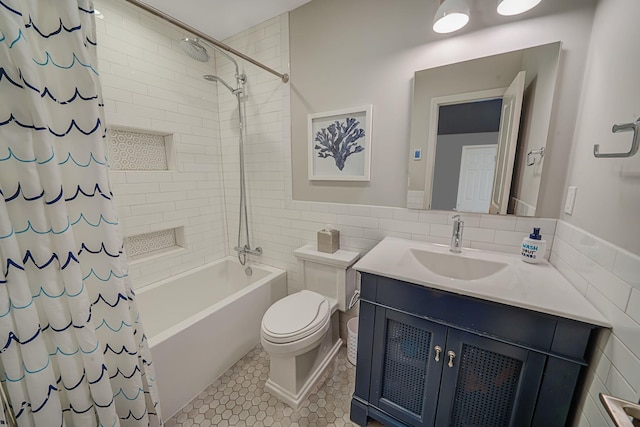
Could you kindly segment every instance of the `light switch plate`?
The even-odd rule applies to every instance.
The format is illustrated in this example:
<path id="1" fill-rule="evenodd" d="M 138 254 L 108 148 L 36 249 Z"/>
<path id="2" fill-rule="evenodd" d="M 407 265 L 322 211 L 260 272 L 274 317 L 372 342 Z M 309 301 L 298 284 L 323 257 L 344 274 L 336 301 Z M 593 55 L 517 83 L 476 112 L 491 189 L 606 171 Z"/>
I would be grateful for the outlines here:
<path id="1" fill-rule="evenodd" d="M 575 186 L 572 186 L 568 187 L 567 195 L 565 203 L 564 212 L 569 215 L 572 215 L 576 197 L 577 187 Z"/>
<path id="2" fill-rule="evenodd" d="M 421 149 L 415 149 L 413 152 L 413 154 L 412 159 L 418 161 L 416 160 L 421 160 L 422 156 L 421 153 Z"/>

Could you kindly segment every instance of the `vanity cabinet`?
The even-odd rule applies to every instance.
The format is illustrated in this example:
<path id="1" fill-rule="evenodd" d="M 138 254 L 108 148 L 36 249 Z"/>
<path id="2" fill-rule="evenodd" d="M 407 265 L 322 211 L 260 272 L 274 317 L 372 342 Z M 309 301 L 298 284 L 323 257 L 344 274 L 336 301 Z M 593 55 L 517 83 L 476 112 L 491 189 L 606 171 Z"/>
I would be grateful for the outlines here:
<path id="1" fill-rule="evenodd" d="M 478 299 L 365 273 L 362 282 L 355 392 L 352 400 L 351 419 L 363 427 L 369 418 L 374 418 L 389 426 L 466 426 L 489 427 L 564 426 L 568 420 L 575 389 L 587 356 L 590 341 L 597 327 L 593 325 Z"/>

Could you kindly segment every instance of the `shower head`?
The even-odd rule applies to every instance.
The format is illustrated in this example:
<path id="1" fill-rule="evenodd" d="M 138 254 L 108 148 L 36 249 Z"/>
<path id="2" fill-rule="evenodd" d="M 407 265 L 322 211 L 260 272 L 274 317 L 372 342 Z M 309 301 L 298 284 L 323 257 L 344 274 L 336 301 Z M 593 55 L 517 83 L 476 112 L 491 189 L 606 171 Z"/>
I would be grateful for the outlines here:
<path id="1" fill-rule="evenodd" d="M 200 62 L 207 62 L 210 60 L 210 56 L 205 47 L 201 45 L 197 38 L 191 38 L 185 37 L 180 42 L 180 46 L 183 51 L 192 58 Z"/>
<path id="2" fill-rule="evenodd" d="M 235 95 L 240 94 L 244 93 L 243 92 L 242 88 L 239 88 L 235 89 L 221 78 L 217 76 L 209 74 L 205 75 L 203 75 L 203 78 L 208 81 L 213 82 L 218 82 L 224 85 L 231 93 Z"/>
<path id="3" fill-rule="evenodd" d="M 239 79 L 239 83 L 243 83 L 246 78 L 245 75 L 240 73 L 238 62 L 230 55 L 218 46 L 206 42 L 208 41 L 195 38 L 184 37 L 180 42 L 180 48 L 192 58 L 200 62 L 208 62 L 211 57 L 203 44 L 212 48 L 212 49 L 228 59 L 234 64 L 237 78 Z"/>

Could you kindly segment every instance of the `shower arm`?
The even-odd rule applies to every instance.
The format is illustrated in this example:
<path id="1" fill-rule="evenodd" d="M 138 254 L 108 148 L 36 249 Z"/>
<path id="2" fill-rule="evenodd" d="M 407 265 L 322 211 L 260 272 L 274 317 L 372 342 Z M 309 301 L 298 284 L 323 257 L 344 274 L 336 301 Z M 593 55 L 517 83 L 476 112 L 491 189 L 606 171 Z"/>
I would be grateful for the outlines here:
<path id="1" fill-rule="evenodd" d="M 280 73 L 273 69 L 234 49 L 224 43 L 217 40 L 177 19 L 161 11 L 138 0 L 126 0 L 127 2 L 136 6 L 150 13 L 155 16 L 167 21 L 220 49 L 236 56 L 259 67 L 272 74 L 280 78 L 283 83 L 287 83 L 289 80 L 289 75 Z"/>
<path id="2" fill-rule="evenodd" d="M 236 78 L 238 81 L 238 83 L 245 83 L 247 77 L 243 74 L 240 75 L 239 66 L 236 60 L 230 55 L 226 52 L 220 48 L 216 46 L 211 44 L 205 40 L 201 41 L 225 57 L 234 64 L 236 73 Z M 230 86 L 221 79 L 218 80 L 229 88 L 233 92 L 234 89 L 230 88 Z"/>

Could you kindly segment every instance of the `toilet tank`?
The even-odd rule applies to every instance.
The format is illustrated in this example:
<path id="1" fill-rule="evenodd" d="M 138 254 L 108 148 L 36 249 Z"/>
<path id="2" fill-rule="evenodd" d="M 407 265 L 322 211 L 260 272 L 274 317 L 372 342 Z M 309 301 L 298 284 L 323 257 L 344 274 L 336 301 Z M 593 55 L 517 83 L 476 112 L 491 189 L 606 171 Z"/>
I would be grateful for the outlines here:
<path id="1" fill-rule="evenodd" d="M 310 290 L 337 301 L 339 311 L 346 311 L 350 301 L 356 289 L 357 281 L 357 272 L 350 267 L 359 259 L 360 254 L 356 252 L 341 250 L 331 253 L 318 252 L 313 245 L 307 245 L 293 251 L 300 263 L 304 289 Z"/>

